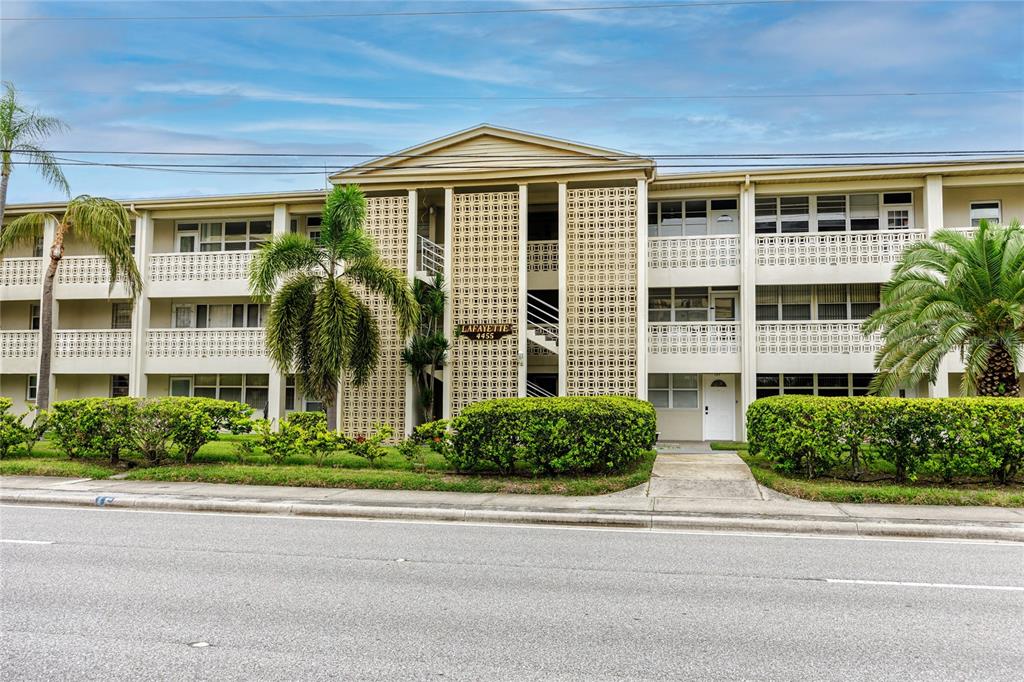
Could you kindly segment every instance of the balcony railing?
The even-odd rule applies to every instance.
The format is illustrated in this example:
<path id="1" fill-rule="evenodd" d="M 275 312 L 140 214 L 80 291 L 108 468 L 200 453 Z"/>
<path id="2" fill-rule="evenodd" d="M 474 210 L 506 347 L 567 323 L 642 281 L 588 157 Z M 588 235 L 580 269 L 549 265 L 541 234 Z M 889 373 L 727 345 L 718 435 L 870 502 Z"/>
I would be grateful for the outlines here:
<path id="1" fill-rule="evenodd" d="M 879 333 L 866 336 L 861 333 L 861 323 L 856 321 L 804 321 L 800 322 L 757 322 L 757 353 L 765 354 L 873 354 L 882 346 L 882 339 Z"/>
<path id="2" fill-rule="evenodd" d="M 214 329 L 148 329 L 146 348 L 147 357 L 201 358 L 217 357 L 234 358 L 261 358 L 266 356 L 265 332 L 263 328 L 218 328 Z"/>
<path id="3" fill-rule="evenodd" d="M 248 280 L 248 268 L 254 251 L 237 251 L 235 252 L 214 252 L 168 253 L 151 255 L 149 261 L 149 279 L 153 282 L 202 281 Z"/>
<path id="4" fill-rule="evenodd" d="M 59 284 L 72 285 L 110 285 L 110 270 L 106 257 L 98 256 L 72 256 L 63 258 L 57 272 L 57 280 Z"/>
<path id="5" fill-rule="evenodd" d="M 0 358 L 30 358 L 38 355 L 39 349 L 40 332 L 36 330 L 6 330 L 0 332 Z"/>
<path id="6" fill-rule="evenodd" d="M 669 268 L 715 268 L 736 267 L 739 263 L 739 235 L 675 237 L 653 237 L 648 239 L 648 267 L 656 269 Z"/>
<path id="7" fill-rule="evenodd" d="M 543 240 L 541 241 L 528 241 L 526 246 L 527 252 L 527 268 L 528 272 L 558 272 L 558 240 Z"/>
<path id="8" fill-rule="evenodd" d="M 735 354 L 739 352 L 740 342 L 740 325 L 736 322 L 656 322 L 648 324 L 648 353 L 659 355 L 690 354 Z"/>
<path id="9" fill-rule="evenodd" d="M 443 247 L 437 244 L 428 238 L 421 235 L 417 235 L 417 271 L 424 273 L 429 277 L 434 277 L 439 274 L 443 274 L 444 268 L 444 252 Z"/>
<path id="10" fill-rule="evenodd" d="M 87 330 L 56 330 L 54 334 L 54 356 L 60 358 L 126 358 L 132 355 L 132 335 L 130 329 L 89 329 Z"/>
<path id="11" fill-rule="evenodd" d="M 897 262 L 906 247 L 925 238 L 925 230 L 886 230 L 876 232 L 854 233 L 811 233 L 776 235 L 760 235 L 756 237 L 757 251 L 757 265 L 764 267 L 838 265 L 888 264 Z"/>
<path id="12" fill-rule="evenodd" d="M 0 263 L 0 286 L 6 287 L 17 286 L 27 286 L 40 284 L 42 275 L 42 265 L 43 259 L 39 257 L 13 257 L 3 259 Z"/>

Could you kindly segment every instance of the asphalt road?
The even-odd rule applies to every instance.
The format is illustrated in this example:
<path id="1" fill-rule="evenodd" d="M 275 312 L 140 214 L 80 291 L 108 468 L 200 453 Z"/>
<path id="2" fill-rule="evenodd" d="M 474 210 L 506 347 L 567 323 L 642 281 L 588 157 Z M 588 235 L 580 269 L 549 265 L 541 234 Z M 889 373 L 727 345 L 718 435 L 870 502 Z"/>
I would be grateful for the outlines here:
<path id="1" fill-rule="evenodd" d="M 11 680 L 158 679 L 813 679 L 1020 679 L 1024 670 L 1024 546 L 958 542 L 868 540 L 387 522 L 0 506 L 0 563 L 2 567 L 2 678 Z"/>

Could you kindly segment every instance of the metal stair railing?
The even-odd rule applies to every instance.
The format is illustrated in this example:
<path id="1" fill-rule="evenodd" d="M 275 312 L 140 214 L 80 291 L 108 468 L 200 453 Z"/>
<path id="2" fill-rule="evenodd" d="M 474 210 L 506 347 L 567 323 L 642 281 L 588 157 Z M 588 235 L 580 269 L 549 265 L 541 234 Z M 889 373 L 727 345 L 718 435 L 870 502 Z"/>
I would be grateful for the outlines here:
<path id="1" fill-rule="evenodd" d="M 432 241 L 428 238 L 421 235 L 417 235 L 417 270 L 424 272 L 432 277 L 438 274 L 442 274 L 444 270 L 444 251 L 442 247 Z"/>
<path id="2" fill-rule="evenodd" d="M 557 344 L 559 340 L 559 312 L 557 308 L 534 294 L 527 293 L 527 306 L 526 315 L 528 329 L 533 329 L 538 333 L 553 341 Z"/>
<path id="3" fill-rule="evenodd" d="M 526 385 L 526 393 L 528 397 L 555 397 L 555 395 L 541 386 L 531 381 L 527 380 Z"/>

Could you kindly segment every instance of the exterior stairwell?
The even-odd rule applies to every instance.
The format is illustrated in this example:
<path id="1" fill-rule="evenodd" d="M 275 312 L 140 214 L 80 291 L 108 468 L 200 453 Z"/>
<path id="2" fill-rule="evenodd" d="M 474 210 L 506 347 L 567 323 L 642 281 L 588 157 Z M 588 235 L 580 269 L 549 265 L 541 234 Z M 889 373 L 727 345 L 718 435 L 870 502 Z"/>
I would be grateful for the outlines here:
<path id="1" fill-rule="evenodd" d="M 421 235 L 417 235 L 417 261 L 415 274 L 417 278 L 429 284 L 433 283 L 436 275 L 444 274 L 444 251 L 442 246 Z"/>
<path id="2" fill-rule="evenodd" d="M 535 295 L 527 292 L 527 323 L 526 336 L 528 340 L 549 351 L 556 354 L 559 352 L 559 313 L 558 309 Z"/>

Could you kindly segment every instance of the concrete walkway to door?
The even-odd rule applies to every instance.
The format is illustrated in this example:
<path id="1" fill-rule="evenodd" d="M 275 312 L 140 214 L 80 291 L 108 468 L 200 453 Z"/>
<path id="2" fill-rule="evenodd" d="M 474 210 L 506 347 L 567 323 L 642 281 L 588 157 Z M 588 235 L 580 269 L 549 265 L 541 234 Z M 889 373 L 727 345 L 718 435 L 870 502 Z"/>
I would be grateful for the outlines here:
<path id="1" fill-rule="evenodd" d="M 647 497 L 669 498 L 760 500 L 764 497 L 749 468 L 735 452 L 713 451 L 707 442 L 659 443 L 651 478 L 647 490 Z"/>

